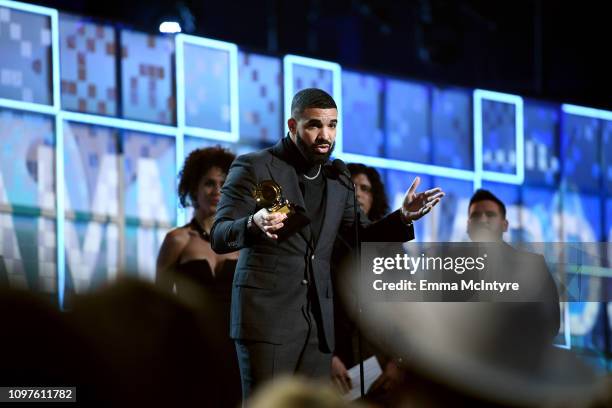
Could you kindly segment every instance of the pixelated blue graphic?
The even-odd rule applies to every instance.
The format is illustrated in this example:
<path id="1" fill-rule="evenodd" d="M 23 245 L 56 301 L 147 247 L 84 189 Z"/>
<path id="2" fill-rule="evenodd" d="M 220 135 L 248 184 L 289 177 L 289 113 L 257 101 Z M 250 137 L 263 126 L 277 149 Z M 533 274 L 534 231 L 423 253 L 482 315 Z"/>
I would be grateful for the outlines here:
<path id="1" fill-rule="evenodd" d="M 579 193 L 571 185 L 563 183 L 561 187 L 560 197 L 561 195 L 562 216 L 560 228 L 562 241 L 575 243 L 586 242 L 597 242 L 601 236 L 601 202 L 599 196 Z M 602 328 L 606 326 L 602 319 L 602 307 L 605 303 L 589 302 L 573 302 L 569 304 L 570 316 L 570 324 L 572 339 L 572 346 L 581 349 L 592 350 L 601 350 L 603 346 L 603 335 Z M 601 295 L 600 280 L 592 280 L 586 275 L 582 279 L 574 281 L 581 283 L 579 288 L 573 287 L 572 291 L 578 291 L 584 299 L 593 296 L 597 297 Z"/>
<path id="2" fill-rule="evenodd" d="M 88 221 L 66 220 L 66 239 L 65 243 L 66 259 L 66 297 L 69 304 L 72 294 L 80 294 L 88 292 L 115 278 L 118 272 L 118 226 L 113 223 L 102 223 L 90 220 Z"/>
<path id="3" fill-rule="evenodd" d="M 600 198 L 596 195 L 581 193 L 568 186 L 562 188 L 560 194 L 562 213 L 562 237 L 563 242 L 597 242 L 601 240 L 602 236 L 602 211 Z"/>
<path id="4" fill-rule="evenodd" d="M 525 183 L 530 185 L 551 186 L 555 186 L 560 169 L 558 154 L 557 136 L 559 124 L 559 112 L 558 107 L 550 104 L 544 104 L 533 101 L 527 100 L 524 107 L 525 161 Z"/>
<path id="5" fill-rule="evenodd" d="M 240 141 L 250 143 L 256 142 L 263 143 L 273 143 L 283 136 L 283 130 L 286 126 L 282 117 L 282 92 L 281 59 L 259 55 L 253 53 L 239 52 L 239 75 L 240 111 Z"/>
<path id="6" fill-rule="evenodd" d="M 388 80 L 386 84 L 385 105 L 385 126 L 387 138 L 386 143 L 386 158 L 423 163 L 431 163 L 431 144 L 429 94 L 427 85 L 395 80 Z"/>
<path id="7" fill-rule="evenodd" d="M 605 229 L 607 240 L 608 242 L 612 242 L 612 198 L 607 198 L 605 202 L 606 224 Z"/>
<path id="8" fill-rule="evenodd" d="M 3 57 L 0 61 L 0 97 L 20 101 L 52 105 L 51 61 L 51 24 L 50 17 L 7 8 L 0 6 L 0 53 Z"/>
<path id="9" fill-rule="evenodd" d="M 57 292 L 56 257 L 55 221 L 45 217 L 31 216 L 31 214 L 23 215 L 0 212 L 0 285 L 17 289 L 29 290 L 42 293 L 53 293 Z"/>
<path id="10" fill-rule="evenodd" d="M 65 205 L 67 213 L 78 212 L 112 217 L 118 215 L 119 201 L 118 193 L 119 179 L 119 156 L 118 131 L 111 128 L 81 124 L 72 122 L 64 122 L 64 142 L 65 148 L 64 155 L 65 177 Z"/>
<path id="11" fill-rule="evenodd" d="M 562 208 L 561 221 L 559 226 L 562 241 L 575 243 L 599 241 L 602 237 L 602 217 L 601 198 L 596 195 L 580 193 L 569 184 L 562 183 L 560 194 Z M 606 326 L 603 316 L 603 307 L 606 303 L 590 302 L 573 302 L 569 304 L 571 333 L 572 337 L 572 346 L 581 349 L 589 350 L 590 352 L 604 350 L 604 335 L 603 331 Z M 601 279 L 590 279 L 588 274 L 575 281 L 581 286 L 571 288 L 585 299 L 601 296 Z"/>
<path id="12" fill-rule="evenodd" d="M 483 162 L 483 170 L 511 174 L 516 174 L 516 106 L 513 104 L 483 99 L 482 104 Z"/>
<path id="13" fill-rule="evenodd" d="M 307 88 L 318 88 L 327 92 L 328 94 L 333 95 L 333 72 L 330 70 L 316 68 L 298 64 L 293 64 L 293 79 L 294 93 L 296 93 L 300 90 Z"/>
<path id="14" fill-rule="evenodd" d="M 228 51 L 199 46 L 185 43 L 184 47 L 185 87 L 185 104 L 186 126 L 196 127 L 229 132 L 231 115 L 230 108 L 230 63 Z"/>
<path id="15" fill-rule="evenodd" d="M 128 30 L 121 30 L 122 93 L 123 109 L 123 117 L 134 120 L 153 122 L 173 126 L 176 122 L 176 101 L 174 93 L 174 41 L 172 37 L 151 35 Z"/>
<path id="16" fill-rule="evenodd" d="M 588 302 L 572 302 L 569 304 L 571 327 L 575 328 L 572 331 L 572 346 L 579 349 L 593 351 L 605 349 L 605 345 L 603 333 L 603 329 L 605 326 L 602 313 L 605 303 Z M 605 358 L 602 353 L 601 358 Z"/>
<path id="17" fill-rule="evenodd" d="M 256 146 L 236 143 L 222 142 L 213 140 L 209 140 L 197 137 L 193 137 L 185 136 L 185 142 L 184 157 L 186 158 L 193 150 L 210 147 L 217 146 L 227 149 L 231 152 L 236 155 L 244 154 L 255 151 L 260 150 L 260 148 Z"/>
<path id="18" fill-rule="evenodd" d="M 3 146 L 0 150 L 0 204 L 4 204 L 14 207 L 28 207 L 34 209 L 53 211 L 55 207 L 54 148 L 54 130 L 52 118 L 40 115 L 5 109 L 0 109 L 0 142 Z"/>
<path id="19" fill-rule="evenodd" d="M 383 106 L 383 80 L 375 76 L 349 71 L 343 71 L 342 75 L 343 101 L 343 149 L 345 153 L 352 153 L 373 156 L 381 156 L 383 152 Z"/>
<path id="20" fill-rule="evenodd" d="M 155 280 L 156 259 L 162 242 L 169 228 L 157 227 L 146 227 L 141 225 L 129 224 L 125 228 L 125 239 L 126 257 L 125 261 L 126 269 L 126 275 L 147 280 L 151 282 Z"/>
<path id="21" fill-rule="evenodd" d="M 158 225 L 168 227 L 175 223 L 177 200 L 175 172 L 176 153 L 173 139 L 169 137 L 163 137 L 141 133 L 123 131 L 122 141 L 125 160 L 124 165 L 125 207 L 126 217 L 132 221 L 149 225 Z"/>
<path id="22" fill-rule="evenodd" d="M 471 93 L 466 90 L 441 88 L 433 88 L 431 112 L 432 120 L 432 138 L 433 164 L 458 169 L 473 170 L 473 150 L 471 120 L 472 116 L 471 105 Z"/>
<path id="23" fill-rule="evenodd" d="M 60 55 L 62 63 L 60 67 L 61 89 L 61 101 L 63 109 L 109 116 L 117 116 L 117 96 L 116 53 L 115 30 L 113 26 L 96 24 L 88 21 L 81 17 L 65 14 L 60 14 Z"/>
<path id="24" fill-rule="evenodd" d="M 524 187 L 522 190 L 522 197 L 521 220 L 522 233 L 520 240 L 524 242 L 561 242 L 560 231 L 555 227 L 555 215 L 559 213 L 560 209 L 559 196 L 557 190 L 540 187 Z"/>
<path id="25" fill-rule="evenodd" d="M 433 236 L 436 242 L 459 242 L 468 241 L 466 230 L 468 214 L 469 200 L 473 193 L 473 186 L 472 182 L 447 178 L 438 177 L 434 177 L 432 186 L 442 186 L 445 193 L 445 197 L 437 206 L 434 210 L 436 213 Z"/>
<path id="26" fill-rule="evenodd" d="M 195 150 L 215 146 L 220 146 L 231 150 L 232 144 L 224 142 L 213 141 L 197 137 L 190 137 L 186 136 L 184 143 L 184 158 L 186 158 L 191 152 Z M 181 169 L 185 163 L 181 163 L 180 165 Z"/>
<path id="27" fill-rule="evenodd" d="M 602 121 L 601 142 L 601 149 L 603 153 L 603 158 L 602 167 L 604 178 L 604 184 L 607 196 L 612 196 L 612 121 Z"/>
<path id="28" fill-rule="evenodd" d="M 601 122 L 597 119 L 587 117 L 568 114 L 563 114 L 562 130 L 561 135 L 561 156 L 563 160 L 562 173 L 563 181 L 568 187 L 589 193 L 596 193 L 600 188 L 600 184 L 601 170 L 598 143 L 600 127 Z"/>

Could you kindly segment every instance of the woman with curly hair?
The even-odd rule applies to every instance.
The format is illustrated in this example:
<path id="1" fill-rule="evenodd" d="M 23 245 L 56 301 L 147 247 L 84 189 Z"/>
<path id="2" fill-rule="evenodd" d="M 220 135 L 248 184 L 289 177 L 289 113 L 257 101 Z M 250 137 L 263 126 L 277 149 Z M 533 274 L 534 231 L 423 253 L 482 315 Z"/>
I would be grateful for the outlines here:
<path id="1" fill-rule="evenodd" d="M 228 358 L 228 367 L 231 371 L 232 379 L 224 384 L 225 389 L 223 393 L 227 399 L 222 406 L 236 406 L 241 399 L 241 387 L 235 348 L 229 337 L 229 326 L 232 283 L 238 252 L 220 255 L 212 250 L 210 242 L 210 231 L 221 195 L 221 190 L 230 166 L 236 156 L 229 151 L 218 146 L 193 150 L 186 159 L 180 175 L 178 190 L 180 204 L 185 208 L 192 206 L 194 210 L 192 219 L 186 225 L 174 229 L 168 232 L 162 244 L 157 260 L 156 285 L 169 293 L 175 291 L 177 295 L 192 305 L 202 305 L 214 311 L 213 316 L 218 317 L 216 321 L 203 322 L 209 328 L 218 328 L 214 335 L 225 340 L 224 345 Z M 209 309 L 206 316 L 211 316 Z"/>
<path id="2" fill-rule="evenodd" d="M 235 155 L 220 146 L 193 150 L 186 159 L 180 175 L 178 190 L 180 204 L 185 208 L 192 206 L 194 210 L 193 217 L 188 224 L 172 230 L 166 235 L 158 256 L 156 282 L 162 288 L 171 292 L 176 285 L 177 294 L 181 293 L 183 278 L 187 278 L 192 283 L 196 283 L 208 287 L 220 281 L 230 281 L 228 276 L 222 276 L 228 272 L 224 266 L 227 260 L 236 260 L 239 254 L 218 255 L 211 249 L 209 233 L 213 223 L 217 205 L 221 196 L 220 191 Z"/>

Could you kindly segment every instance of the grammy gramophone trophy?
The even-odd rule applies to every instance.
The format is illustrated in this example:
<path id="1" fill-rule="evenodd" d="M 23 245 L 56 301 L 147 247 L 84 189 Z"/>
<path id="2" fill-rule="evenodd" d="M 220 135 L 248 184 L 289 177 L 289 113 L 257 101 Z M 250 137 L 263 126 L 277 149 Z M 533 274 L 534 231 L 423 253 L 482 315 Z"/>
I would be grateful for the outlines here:
<path id="1" fill-rule="evenodd" d="M 283 227 L 275 232 L 279 240 L 283 240 L 310 223 L 310 219 L 306 215 L 304 209 L 283 197 L 281 185 L 272 180 L 264 180 L 257 185 L 253 191 L 253 195 L 259 208 L 266 208 L 270 213 L 277 212 L 287 215 L 287 219 L 283 221 Z"/>

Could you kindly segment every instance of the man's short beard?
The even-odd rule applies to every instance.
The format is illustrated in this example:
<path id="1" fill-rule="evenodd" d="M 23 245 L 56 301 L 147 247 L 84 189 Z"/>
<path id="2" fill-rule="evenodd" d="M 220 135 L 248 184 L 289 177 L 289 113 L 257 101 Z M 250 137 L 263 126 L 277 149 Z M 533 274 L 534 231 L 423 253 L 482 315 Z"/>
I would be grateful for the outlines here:
<path id="1" fill-rule="evenodd" d="M 314 165 L 319 164 L 323 164 L 327 162 L 331 156 L 335 147 L 335 143 L 332 143 L 327 153 L 320 154 L 314 151 L 313 147 L 309 147 L 304 141 L 299 132 L 296 129 L 296 144 L 298 148 L 307 161 L 309 163 Z"/>

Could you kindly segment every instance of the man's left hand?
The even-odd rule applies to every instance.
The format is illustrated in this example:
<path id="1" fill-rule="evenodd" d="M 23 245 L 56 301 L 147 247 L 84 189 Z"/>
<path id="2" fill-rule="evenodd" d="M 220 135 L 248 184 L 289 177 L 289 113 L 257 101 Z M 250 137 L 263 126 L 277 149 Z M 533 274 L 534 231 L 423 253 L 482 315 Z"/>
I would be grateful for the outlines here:
<path id="1" fill-rule="evenodd" d="M 403 220 L 408 223 L 419 219 L 431 211 L 432 208 L 439 203 L 441 198 L 446 194 L 438 187 L 428 190 L 424 192 L 416 193 L 416 190 L 420 183 L 420 177 L 416 177 L 405 195 L 401 209 L 401 212 Z"/>

